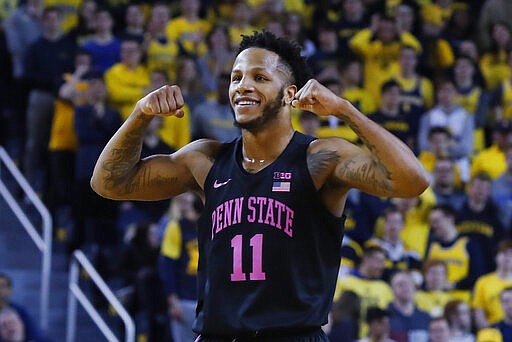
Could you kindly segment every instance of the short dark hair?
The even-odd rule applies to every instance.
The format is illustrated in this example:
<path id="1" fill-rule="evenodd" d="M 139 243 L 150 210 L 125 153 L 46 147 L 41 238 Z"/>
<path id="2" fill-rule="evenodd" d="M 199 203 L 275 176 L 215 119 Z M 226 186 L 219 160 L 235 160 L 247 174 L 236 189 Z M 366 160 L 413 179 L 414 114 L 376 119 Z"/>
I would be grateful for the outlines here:
<path id="1" fill-rule="evenodd" d="M 450 139 L 452 136 L 450 130 L 443 126 L 434 126 L 430 128 L 428 132 L 428 137 L 430 138 L 432 135 L 437 134 L 444 134 L 448 136 Z"/>
<path id="2" fill-rule="evenodd" d="M 424 275 L 426 275 L 426 274 L 430 268 L 437 266 L 442 266 L 445 270 L 447 273 L 447 265 L 445 261 L 441 259 L 437 259 L 433 258 L 434 259 L 427 259 L 424 263 L 422 269 Z"/>
<path id="3" fill-rule="evenodd" d="M 477 173 L 471 177 L 469 182 L 470 184 L 475 180 L 477 179 L 483 181 L 491 183 L 493 181 L 491 177 L 487 172 L 482 171 Z"/>
<path id="4" fill-rule="evenodd" d="M 366 322 L 369 324 L 376 321 L 379 321 L 386 317 L 390 317 L 390 314 L 388 310 L 385 310 L 375 306 L 372 306 L 367 309 L 366 316 Z"/>
<path id="5" fill-rule="evenodd" d="M 370 244 L 367 246 L 365 246 L 363 254 L 363 256 L 369 256 L 374 254 L 375 253 L 381 253 L 385 255 L 387 255 L 386 251 L 381 247 L 378 245 Z"/>
<path id="6" fill-rule="evenodd" d="M 399 209 L 396 205 L 392 205 L 388 207 L 387 207 L 384 211 L 382 215 L 384 218 L 385 219 L 391 214 L 395 213 L 399 213 L 402 217 L 402 219 L 404 219 L 404 215 Z"/>
<path id="7" fill-rule="evenodd" d="M 453 299 L 446 303 L 444 307 L 444 316 L 450 324 L 451 320 L 451 317 L 456 314 L 458 309 L 459 305 L 466 303 L 465 302 L 459 299 Z"/>
<path id="8" fill-rule="evenodd" d="M 309 79 L 312 78 L 312 73 L 305 59 L 301 54 L 301 47 L 295 41 L 280 37 L 277 37 L 272 33 L 268 31 L 261 31 L 263 32 L 254 31 L 253 35 L 242 35 L 242 40 L 238 50 L 237 55 L 249 48 L 262 48 L 276 53 L 285 65 L 291 69 L 292 77 L 291 83 L 296 85 L 298 89 L 302 88 Z"/>
<path id="9" fill-rule="evenodd" d="M 396 87 L 400 88 L 400 85 L 396 80 L 392 79 L 383 83 L 381 87 L 381 93 L 385 93 L 386 92 L 392 88 Z"/>
<path id="10" fill-rule="evenodd" d="M 512 249 L 512 240 L 508 239 L 500 241 L 498 245 L 497 250 L 498 253 L 508 251 L 506 250 Z"/>
<path id="11" fill-rule="evenodd" d="M 452 205 L 446 204 L 439 204 L 432 207 L 431 212 L 435 210 L 439 210 L 442 211 L 445 216 L 449 216 L 453 218 L 455 218 L 455 210 Z"/>

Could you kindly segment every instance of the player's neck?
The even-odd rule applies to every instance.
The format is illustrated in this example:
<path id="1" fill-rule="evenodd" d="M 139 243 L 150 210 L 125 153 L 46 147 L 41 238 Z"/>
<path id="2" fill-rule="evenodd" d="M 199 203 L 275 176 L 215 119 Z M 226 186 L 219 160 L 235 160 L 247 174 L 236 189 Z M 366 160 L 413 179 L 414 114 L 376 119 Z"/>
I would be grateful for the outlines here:
<path id="1" fill-rule="evenodd" d="M 256 131 L 243 130 L 242 133 L 243 144 L 242 153 L 244 165 L 257 168 L 262 165 L 265 166 L 274 161 L 284 150 L 292 138 L 294 133 L 293 129 L 290 124 L 288 128 L 280 126 L 278 130 L 273 128 Z"/>

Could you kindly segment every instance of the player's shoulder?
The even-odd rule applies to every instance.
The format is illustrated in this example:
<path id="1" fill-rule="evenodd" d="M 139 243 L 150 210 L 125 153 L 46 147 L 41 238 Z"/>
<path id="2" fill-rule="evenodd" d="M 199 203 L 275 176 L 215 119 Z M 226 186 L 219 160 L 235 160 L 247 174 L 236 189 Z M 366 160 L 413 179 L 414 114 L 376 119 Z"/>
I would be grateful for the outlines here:
<path id="1" fill-rule="evenodd" d="M 200 153 L 208 156 L 217 154 L 219 150 L 222 146 L 224 144 L 216 140 L 208 139 L 198 139 L 189 143 L 183 147 L 177 152 L 185 154 L 196 153 Z"/>
<path id="2" fill-rule="evenodd" d="M 328 137 L 317 139 L 311 142 L 308 148 L 308 155 L 324 154 L 329 152 L 335 154 L 340 157 L 342 157 L 357 151 L 359 149 L 356 145 L 342 138 L 338 137 Z"/>

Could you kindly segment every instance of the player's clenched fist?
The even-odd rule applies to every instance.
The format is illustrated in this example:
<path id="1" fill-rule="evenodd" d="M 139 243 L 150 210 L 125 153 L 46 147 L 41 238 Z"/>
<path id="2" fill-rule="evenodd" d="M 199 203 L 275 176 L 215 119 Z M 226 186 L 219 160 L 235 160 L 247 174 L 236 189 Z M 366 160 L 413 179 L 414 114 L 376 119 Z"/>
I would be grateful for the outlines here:
<path id="1" fill-rule="evenodd" d="M 346 101 L 340 98 L 327 88 L 314 79 L 310 79 L 302 88 L 298 90 L 293 99 L 291 105 L 294 107 L 304 110 L 310 111 L 320 116 L 335 115 L 340 110 Z"/>
<path id="2" fill-rule="evenodd" d="M 185 114 L 182 109 L 184 105 L 184 100 L 180 88 L 175 85 L 169 86 L 168 84 L 153 91 L 141 99 L 137 103 L 138 108 L 143 114 L 154 115 L 173 116 L 181 117 Z"/>

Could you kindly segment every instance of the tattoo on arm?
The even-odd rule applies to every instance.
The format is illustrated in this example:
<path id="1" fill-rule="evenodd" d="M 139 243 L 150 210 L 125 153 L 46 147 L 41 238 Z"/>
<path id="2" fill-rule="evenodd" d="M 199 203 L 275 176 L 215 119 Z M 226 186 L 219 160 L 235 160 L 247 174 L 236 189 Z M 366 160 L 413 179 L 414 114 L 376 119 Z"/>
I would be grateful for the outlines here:
<path id="1" fill-rule="evenodd" d="M 369 142 L 359 128 L 354 125 L 351 125 L 352 130 L 354 131 L 368 149 L 373 153 L 375 152 L 375 145 L 374 145 L 370 143 Z"/>
<path id="2" fill-rule="evenodd" d="M 310 173 L 313 178 L 328 171 L 329 169 L 338 164 L 340 160 L 340 156 L 334 151 L 322 149 L 317 152 L 309 154 L 307 158 L 307 162 L 309 167 Z"/>
<path id="3" fill-rule="evenodd" d="M 343 167 L 341 170 L 341 176 L 344 180 L 360 183 L 365 183 L 370 185 L 375 188 L 381 189 L 387 192 L 393 192 L 393 187 L 389 181 L 391 174 L 384 166 L 376 161 L 372 161 L 358 162 L 353 159 L 349 159 L 343 162 Z"/>
<path id="4" fill-rule="evenodd" d="M 146 124 L 150 120 L 141 116 L 136 119 L 142 121 L 138 127 L 131 131 L 126 133 L 119 143 L 110 150 L 108 155 L 101 165 L 105 173 L 104 180 L 106 187 L 112 189 L 122 184 L 126 176 L 131 172 L 133 168 L 140 159 L 140 155 L 142 146 L 142 138 L 143 140 Z"/>
<path id="5" fill-rule="evenodd" d="M 152 171 L 151 167 L 146 167 L 132 181 L 128 183 L 124 186 L 124 190 L 125 194 L 129 194 L 140 191 L 145 188 L 161 188 L 171 184 L 176 184 L 178 181 L 178 177 L 164 177 L 158 174 L 152 176 Z"/>

